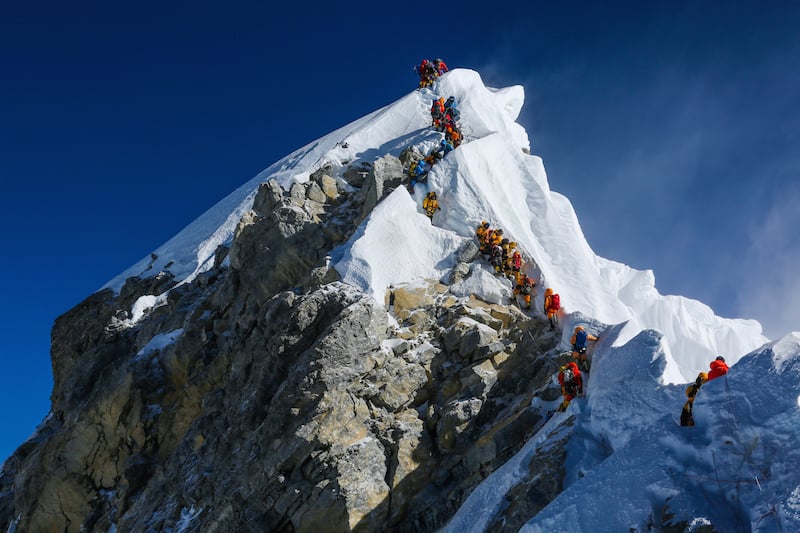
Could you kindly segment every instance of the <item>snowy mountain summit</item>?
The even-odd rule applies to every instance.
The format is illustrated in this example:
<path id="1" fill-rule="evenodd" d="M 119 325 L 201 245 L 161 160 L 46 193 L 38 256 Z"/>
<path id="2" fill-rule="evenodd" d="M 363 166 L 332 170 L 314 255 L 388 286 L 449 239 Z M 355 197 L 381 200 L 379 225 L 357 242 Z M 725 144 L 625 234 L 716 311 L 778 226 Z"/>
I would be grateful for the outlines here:
<path id="1" fill-rule="evenodd" d="M 441 136 L 430 127 L 430 105 L 435 96 L 454 96 L 459 108 L 466 142 L 431 170 L 427 185 L 419 189 L 413 198 L 399 187 L 360 229 L 357 236 L 338 250 L 335 266 L 344 281 L 372 294 L 382 303 L 387 286 L 426 277 L 439 278 L 453 264 L 452 253 L 461 241 L 474 238 L 475 227 L 484 219 L 514 238 L 529 261 L 530 272 L 539 282 L 539 295 L 548 285 L 560 293 L 567 316 L 562 329 L 571 333 L 574 312 L 606 325 L 629 323 L 619 342 L 626 341 L 645 328 L 662 332 L 667 363 L 662 377 L 665 384 L 691 381 L 716 355 L 723 354 L 731 363 L 766 342 L 756 321 L 721 319 L 707 306 L 692 299 L 658 294 L 652 271 L 642 271 L 596 256 L 585 239 L 572 206 L 565 197 L 551 190 L 541 158 L 529 154 L 528 134 L 516 121 L 523 104 L 525 91 L 519 86 L 502 89 L 486 88 L 477 72 L 460 68 L 441 77 L 434 90 L 417 91 L 318 140 L 281 159 L 221 202 L 152 254 L 158 259 L 145 258 L 106 285 L 116 289 L 130 276 L 166 270 L 187 281 L 208 268 L 218 245 L 229 242 L 240 219 L 251 207 L 260 183 L 275 178 L 282 186 L 307 182 L 312 173 L 329 164 L 341 170 L 353 161 L 370 161 L 385 153 L 399 156 L 403 149 L 413 145 L 426 155 L 437 146 Z M 473 280 L 464 287 L 500 303 L 510 298 L 510 286 Z M 442 211 L 430 226 L 419 206 L 427 190 L 438 191 Z"/>
<path id="2" fill-rule="evenodd" d="M 756 321 L 719 318 L 703 303 L 657 292 L 653 274 L 596 256 L 586 241 L 569 199 L 551 190 L 541 159 L 532 154 L 526 130 L 516 122 L 524 101 L 523 88 L 488 89 L 475 71 L 461 69 L 282 158 L 227 197 L 173 238 L 58 320 L 53 331 L 54 407 L 35 435 L 5 463 L 0 481 L 0 529 L 40 531 L 434 531 L 800 531 L 800 474 L 796 468 L 800 428 L 800 332 L 767 344 Z M 523 271 L 537 281 L 530 311 L 513 304 L 512 285 L 477 252 L 474 229 L 483 221 L 503 230 L 523 254 Z M 457 103 L 464 142 L 437 162 L 412 194 L 405 186 L 408 162 L 437 148 L 443 135 L 430 127 L 433 99 L 452 96 Z M 584 374 L 584 391 L 561 413 L 557 370 L 570 359 L 570 335 L 579 324 L 599 338 L 590 345 L 591 371 Z M 731 371 L 700 386 L 694 404 L 694 428 L 678 424 L 687 386 L 717 355 L 724 355 Z M 561 294 L 558 330 L 550 331 L 541 307 L 546 286 Z M 441 209 L 430 220 L 420 207 L 427 192 L 436 191 Z"/>

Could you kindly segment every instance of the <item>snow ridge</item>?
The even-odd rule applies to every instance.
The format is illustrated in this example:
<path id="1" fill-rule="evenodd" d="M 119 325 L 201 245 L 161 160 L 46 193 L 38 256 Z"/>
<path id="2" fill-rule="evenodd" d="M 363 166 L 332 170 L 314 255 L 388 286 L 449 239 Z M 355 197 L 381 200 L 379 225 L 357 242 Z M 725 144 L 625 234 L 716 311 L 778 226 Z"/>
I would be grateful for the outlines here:
<path id="1" fill-rule="evenodd" d="M 800 394 L 800 333 L 767 345 L 757 321 L 720 318 L 703 303 L 680 296 L 660 295 L 652 271 L 640 271 L 593 254 L 569 199 L 551 190 L 541 158 L 529 154 L 529 136 L 516 121 L 524 101 L 523 88 L 487 89 L 476 71 L 458 69 L 442 76 L 432 89 L 420 90 L 331 133 L 281 159 L 225 198 L 160 248 L 104 286 L 118 291 L 127 277 L 169 271 L 184 283 L 211 266 L 217 246 L 229 244 L 239 218 L 250 209 L 259 184 L 274 178 L 284 186 L 308 180 L 311 173 L 327 164 L 339 169 L 415 145 L 425 154 L 438 144 L 439 135 L 430 129 L 429 105 L 436 96 L 455 96 L 466 141 L 431 169 L 427 183 L 418 187 L 414 195 L 399 187 L 375 208 L 349 241 L 333 252 L 334 266 L 344 281 L 370 294 L 382 305 L 388 287 L 427 278 L 438 279 L 454 265 L 453 253 L 484 219 L 503 229 L 523 253 L 526 273 L 539 280 L 538 295 L 548 286 L 561 293 L 564 348 L 575 324 L 585 324 L 599 336 L 585 398 L 574 401 L 566 413 L 552 418 L 511 461 L 484 481 L 472 494 L 448 527 L 453 531 L 481 531 L 501 509 L 503 497 L 535 456 L 535 449 L 571 415 L 584 441 L 571 440 L 565 490 L 522 530 L 619 531 L 646 524 L 652 509 L 668 504 L 677 517 L 698 521 L 706 519 L 699 504 L 710 494 L 735 511 L 731 518 L 716 510 L 712 522 L 725 530 L 772 528 L 776 523 L 788 530 L 800 530 L 800 474 L 796 473 Z M 720 353 L 734 366 L 728 376 L 704 385 L 695 404 L 697 428 L 681 428 L 675 423 L 684 399 L 684 385 Z M 455 289 L 500 302 L 510 295 L 510 286 L 476 266 L 472 275 Z M 428 189 L 438 192 L 441 209 L 432 223 L 422 214 L 421 201 Z M 709 482 L 721 469 L 741 477 L 732 488 Z M 738 469 L 733 449 L 753 460 Z M 613 499 L 620 506 L 611 517 L 603 503 Z M 542 300 L 533 297 L 537 314 Z"/>

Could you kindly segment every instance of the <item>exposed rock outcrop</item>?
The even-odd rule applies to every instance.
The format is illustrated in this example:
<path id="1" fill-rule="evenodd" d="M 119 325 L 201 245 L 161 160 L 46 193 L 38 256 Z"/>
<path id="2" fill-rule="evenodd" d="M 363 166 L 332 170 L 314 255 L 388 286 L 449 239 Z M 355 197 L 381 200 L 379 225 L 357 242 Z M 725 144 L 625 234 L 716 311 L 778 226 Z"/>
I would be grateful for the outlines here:
<path id="1" fill-rule="evenodd" d="M 392 288 L 384 305 L 340 282 L 325 256 L 352 233 L 359 218 L 403 177 L 399 159 L 387 156 L 370 165 L 357 165 L 335 178 L 333 169 L 323 168 L 306 184 L 294 184 L 288 192 L 272 180 L 261 186 L 251 212 L 243 217 L 229 250 L 221 247 L 214 268 L 179 286 L 168 275 L 130 279 L 119 293 L 100 291 L 58 319 L 53 331 L 53 409 L 36 434 L 6 461 L 0 481 L 0 528 L 22 531 L 168 531 L 180 526 L 185 531 L 422 531 L 443 526 L 473 487 L 516 452 L 544 421 L 532 402 L 533 396 L 551 394 L 555 362 L 545 355 L 559 340 L 545 330 L 546 323 L 510 307 L 452 295 L 448 285 L 433 280 Z M 465 246 L 459 253 L 461 267 L 452 279 L 467 278 L 477 251 Z M 508 510 L 515 518 L 535 512 L 533 507 Z M 553 490 L 541 489 L 540 502 L 553 497 L 558 483 Z"/>

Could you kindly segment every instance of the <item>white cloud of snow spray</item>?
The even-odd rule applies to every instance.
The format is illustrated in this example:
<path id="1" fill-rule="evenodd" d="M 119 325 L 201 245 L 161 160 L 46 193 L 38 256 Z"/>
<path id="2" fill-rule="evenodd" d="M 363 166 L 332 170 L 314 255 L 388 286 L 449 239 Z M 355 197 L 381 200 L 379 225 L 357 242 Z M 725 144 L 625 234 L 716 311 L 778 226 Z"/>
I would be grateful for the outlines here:
<path id="1" fill-rule="evenodd" d="M 763 218 L 755 222 L 751 230 L 749 246 L 743 257 L 750 273 L 750 282 L 740 298 L 739 307 L 743 315 L 755 315 L 763 324 L 769 337 L 777 338 L 790 331 L 800 330 L 800 279 L 798 275 L 800 260 L 800 186 L 794 185 L 780 192 Z"/>

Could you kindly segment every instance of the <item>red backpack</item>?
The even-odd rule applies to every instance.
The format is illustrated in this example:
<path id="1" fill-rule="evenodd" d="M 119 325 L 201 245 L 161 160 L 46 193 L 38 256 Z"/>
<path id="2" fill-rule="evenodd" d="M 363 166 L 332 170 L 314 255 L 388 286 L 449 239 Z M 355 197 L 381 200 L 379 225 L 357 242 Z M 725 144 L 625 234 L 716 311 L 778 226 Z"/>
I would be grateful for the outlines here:
<path id="1" fill-rule="evenodd" d="M 555 293 L 554 293 L 551 298 L 551 309 L 557 312 L 560 308 L 560 298 L 559 294 Z"/>

